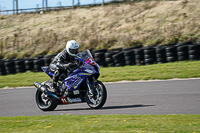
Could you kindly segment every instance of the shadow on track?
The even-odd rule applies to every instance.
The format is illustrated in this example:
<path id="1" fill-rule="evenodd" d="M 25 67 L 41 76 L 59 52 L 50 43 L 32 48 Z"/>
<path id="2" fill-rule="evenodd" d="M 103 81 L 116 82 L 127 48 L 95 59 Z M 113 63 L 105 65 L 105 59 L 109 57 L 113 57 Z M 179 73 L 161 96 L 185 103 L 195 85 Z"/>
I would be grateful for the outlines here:
<path id="1" fill-rule="evenodd" d="M 102 110 L 117 109 L 122 109 L 133 108 L 144 107 L 155 106 L 157 105 L 144 105 L 138 104 L 140 105 L 128 105 L 116 106 L 112 106 L 102 107 L 101 109 L 95 109 L 97 110 Z M 94 109 L 92 109 L 88 107 L 89 108 L 83 108 L 69 109 L 63 109 L 53 110 L 56 111 L 75 111 L 78 110 L 76 111 L 80 110 L 78 111 L 83 110 L 96 110 Z"/>
<path id="2" fill-rule="evenodd" d="M 154 105 L 142 105 L 138 104 L 140 105 L 130 105 L 116 106 L 110 106 L 101 108 L 102 110 L 107 109 L 118 109 L 131 108 L 143 107 L 156 106 Z"/>

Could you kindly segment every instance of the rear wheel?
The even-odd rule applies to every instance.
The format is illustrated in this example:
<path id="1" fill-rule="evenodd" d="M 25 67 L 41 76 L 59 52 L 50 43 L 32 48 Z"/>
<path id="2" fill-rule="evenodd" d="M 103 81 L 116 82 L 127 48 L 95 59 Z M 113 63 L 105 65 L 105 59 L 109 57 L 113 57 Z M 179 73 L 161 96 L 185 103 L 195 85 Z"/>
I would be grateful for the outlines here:
<path id="1" fill-rule="evenodd" d="M 44 93 L 39 90 L 37 90 L 36 93 L 35 97 L 37 106 L 42 110 L 45 111 L 53 111 L 57 106 L 56 99 L 46 96 L 48 95 Z"/>
<path id="2" fill-rule="evenodd" d="M 106 89 L 104 85 L 101 81 L 97 81 L 95 85 L 93 87 L 93 95 L 91 95 L 88 91 L 87 93 L 87 97 L 86 95 L 87 99 L 87 103 L 90 108 L 97 109 L 101 108 L 105 103 L 107 98 L 107 93 Z"/>

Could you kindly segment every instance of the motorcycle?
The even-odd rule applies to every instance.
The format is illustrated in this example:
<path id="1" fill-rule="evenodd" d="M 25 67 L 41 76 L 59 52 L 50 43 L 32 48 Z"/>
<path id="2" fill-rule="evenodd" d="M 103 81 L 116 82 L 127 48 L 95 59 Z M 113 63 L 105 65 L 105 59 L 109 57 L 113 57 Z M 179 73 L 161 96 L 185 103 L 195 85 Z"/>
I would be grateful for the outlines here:
<path id="1" fill-rule="evenodd" d="M 55 90 L 52 86 L 52 81 L 53 73 L 51 72 L 49 67 L 42 67 L 42 69 L 50 78 L 49 80 L 42 83 L 35 81 L 34 84 L 37 90 L 35 96 L 36 103 L 39 108 L 40 109 L 44 111 L 52 111 L 58 106 L 56 105 L 67 104 L 78 103 L 87 102 L 88 106 L 93 109 L 98 109 L 102 107 L 105 103 L 107 98 L 107 93 L 106 88 L 102 82 L 96 79 L 98 79 L 100 75 L 100 69 L 99 65 L 95 62 L 89 50 L 85 50 L 78 54 L 79 55 L 75 58 L 82 64 L 79 67 L 71 72 L 67 78 L 66 74 L 67 72 L 62 74 L 59 78 L 58 86 L 60 90 L 60 94 L 57 94 Z"/>

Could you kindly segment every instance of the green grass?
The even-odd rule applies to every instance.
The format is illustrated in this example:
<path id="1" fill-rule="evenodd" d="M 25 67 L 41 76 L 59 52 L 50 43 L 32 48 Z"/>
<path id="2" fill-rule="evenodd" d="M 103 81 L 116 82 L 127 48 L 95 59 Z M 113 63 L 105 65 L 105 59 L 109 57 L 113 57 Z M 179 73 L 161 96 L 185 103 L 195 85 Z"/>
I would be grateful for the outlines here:
<path id="1" fill-rule="evenodd" d="M 158 64 L 142 66 L 130 66 L 120 67 L 106 68 L 102 68 L 100 80 L 105 81 L 103 82 L 113 81 L 130 80 L 128 81 L 143 80 L 151 80 L 160 79 L 162 80 L 176 78 L 193 78 L 200 77 L 200 61 L 186 61 L 184 62 L 176 62 L 172 63 Z"/>
<path id="2" fill-rule="evenodd" d="M 101 68 L 101 75 L 99 79 L 100 80 L 104 82 L 109 82 L 125 80 L 133 81 L 138 80 L 147 80 L 162 79 L 183 78 L 191 78 L 200 77 L 200 61 L 187 61 L 183 62 L 178 62 L 162 64 L 158 64 L 142 66 L 135 66 L 115 67 Z M 23 86 L 33 86 L 34 81 L 37 81 L 42 82 L 49 79 L 49 78 L 46 74 L 42 72 L 36 73 L 31 72 L 27 72 L 25 73 L 20 73 L 13 75 L 0 76 L 0 88 L 2 88 L 6 86 L 12 87 Z"/>
<path id="3" fill-rule="evenodd" d="M 113 133 L 111 132 L 119 133 L 123 132 L 134 133 L 200 133 L 200 115 L 94 115 L 88 115 L 90 116 L 82 115 L 61 115 L 59 116 L 35 116 L 29 117 L 31 116 L 9 117 L 0 117 L 0 132 L 4 133 L 5 132 L 18 132 L 22 133 L 33 132 L 37 133 L 42 132 L 57 132 L 84 133 L 97 133 L 104 132 Z"/>

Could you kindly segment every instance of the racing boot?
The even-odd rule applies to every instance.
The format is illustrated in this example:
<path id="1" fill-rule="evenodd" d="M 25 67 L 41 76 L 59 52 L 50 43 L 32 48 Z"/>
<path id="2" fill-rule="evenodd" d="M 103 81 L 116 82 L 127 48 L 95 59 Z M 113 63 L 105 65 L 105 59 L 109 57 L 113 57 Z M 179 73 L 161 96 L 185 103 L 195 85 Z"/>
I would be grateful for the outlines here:
<path id="1" fill-rule="evenodd" d="M 55 93 L 58 95 L 60 95 L 61 92 L 60 91 L 59 85 L 58 87 L 57 84 L 60 74 L 59 70 L 56 70 L 54 73 L 52 80 L 52 85 L 54 90 L 55 88 Z"/>
<path id="2" fill-rule="evenodd" d="M 59 86 L 57 86 L 57 82 L 52 81 L 54 82 L 52 83 L 53 89 L 55 89 L 55 93 L 58 95 L 61 95 L 61 92 Z"/>

